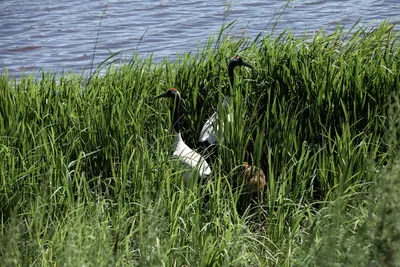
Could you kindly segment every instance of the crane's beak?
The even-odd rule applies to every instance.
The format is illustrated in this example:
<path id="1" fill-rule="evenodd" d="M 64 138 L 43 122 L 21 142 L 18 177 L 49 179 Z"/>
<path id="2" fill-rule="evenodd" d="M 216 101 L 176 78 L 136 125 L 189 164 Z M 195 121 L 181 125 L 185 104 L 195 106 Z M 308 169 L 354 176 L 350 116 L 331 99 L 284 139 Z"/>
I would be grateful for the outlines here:
<path id="1" fill-rule="evenodd" d="M 167 93 L 163 93 L 163 94 L 157 96 L 151 99 L 151 100 L 155 100 L 160 98 L 167 97 Z"/>
<path id="2" fill-rule="evenodd" d="M 254 67 L 248 63 L 243 61 L 243 66 L 245 66 L 253 70 L 254 70 Z"/>

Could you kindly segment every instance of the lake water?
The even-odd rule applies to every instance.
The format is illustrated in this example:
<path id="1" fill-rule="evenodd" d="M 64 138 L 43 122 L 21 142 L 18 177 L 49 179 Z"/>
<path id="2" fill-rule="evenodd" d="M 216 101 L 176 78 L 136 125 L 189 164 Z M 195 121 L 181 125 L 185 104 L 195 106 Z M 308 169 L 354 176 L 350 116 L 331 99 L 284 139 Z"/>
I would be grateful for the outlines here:
<path id="1" fill-rule="evenodd" d="M 232 35 L 252 38 L 261 32 L 270 33 L 278 20 L 275 30 L 278 33 L 289 27 L 296 35 L 309 34 L 323 26 L 332 31 L 338 22 L 349 28 L 361 17 L 364 24 L 373 26 L 385 19 L 396 24 L 400 18 L 400 0 L 314 0 L 290 1 L 286 8 L 282 8 L 287 1 L 278 0 L 262 1 L 257 0 L 239 1 L 197 1 L 193 0 L 179 1 L 170 0 L 160 1 L 92 1 L 62 0 L 58 1 L 42 0 L 6 0 L 2 2 L 0 13 L 0 73 L 7 67 L 12 77 L 18 77 L 25 73 L 29 74 L 33 71 L 45 70 L 59 73 L 63 70 L 69 71 L 74 68 L 77 72 L 90 69 L 97 34 L 102 16 L 103 17 L 97 44 L 94 67 L 110 55 L 109 51 L 116 52 L 125 49 L 132 49 L 137 51 L 142 58 L 152 54 L 158 61 L 165 57 L 174 58 L 177 53 L 195 51 L 205 43 L 210 35 L 218 33 L 224 20 L 228 23 L 237 20 Z M 127 52 L 123 56 L 130 56 L 133 52 Z"/>

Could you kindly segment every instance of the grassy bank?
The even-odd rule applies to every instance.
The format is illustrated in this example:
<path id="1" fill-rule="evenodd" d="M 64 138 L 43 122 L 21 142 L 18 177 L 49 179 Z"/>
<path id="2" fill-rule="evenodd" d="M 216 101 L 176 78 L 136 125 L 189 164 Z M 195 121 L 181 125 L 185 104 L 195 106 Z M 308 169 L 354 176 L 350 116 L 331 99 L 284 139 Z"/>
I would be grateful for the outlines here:
<path id="1" fill-rule="evenodd" d="M 389 25 L 383 24 L 378 28 L 353 30 L 350 34 L 339 29 L 331 35 L 321 32 L 307 42 L 288 33 L 273 37 L 260 37 L 255 40 L 225 40 L 215 37 L 197 54 L 181 55 L 175 63 L 168 60 L 160 63 L 134 56 L 132 61 L 118 67 L 109 66 L 104 75 L 92 77 L 89 82 L 78 75 L 55 77 L 45 73 L 37 80 L 33 75 L 10 81 L 6 74 L 0 78 L 0 203 L 1 207 L 0 260 L 7 266 L 250 266 L 316 266 L 337 264 L 343 266 L 390 266 L 399 262 L 399 229 L 396 219 L 399 215 L 398 156 L 400 65 L 398 36 Z M 183 98 L 183 138 L 192 147 L 197 148 L 196 140 L 202 125 L 223 99 L 220 89 L 228 86 L 227 59 L 238 53 L 255 67 L 256 71 L 238 70 L 234 102 L 234 122 L 229 130 L 213 167 L 213 174 L 204 191 L 197 183 L 185 188 L 179 169 L 173 168 L 170 156 L 172 140 L 168 101 L 150 101 L 151 97 L 171 87 L 179 88 Z M 243 213 L 236 210 L 240 192 L 232 188 L 232 181 L 238 180 L 237 168 L 244 161 L 260 166 L 268 176 L 264 202 Z M 210 196 L 207 207 L 202 204 L 205 192 Z"/>

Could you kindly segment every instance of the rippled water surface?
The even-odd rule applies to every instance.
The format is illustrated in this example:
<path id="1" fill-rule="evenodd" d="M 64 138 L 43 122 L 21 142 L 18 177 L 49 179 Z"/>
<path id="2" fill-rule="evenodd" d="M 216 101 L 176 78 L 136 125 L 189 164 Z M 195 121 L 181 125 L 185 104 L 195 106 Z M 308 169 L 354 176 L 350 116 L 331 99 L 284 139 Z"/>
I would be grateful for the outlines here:
<path id="1" fill-rule="evenodd" d="M 229 23 L 237 19 L 233 35 L 254 37 L 261 32 L 269 33 L 277 20 L 279 21 L 275 30 L 279 32 L 288 27 L 294 32 L 299 35 L 319 29 L 324 26 L 333 29 L 338 22 L 350 28 L 360 17 L 369 25 L 375 25 L 385 19 L 396 24 L 400 18 L 400 1 L 396 0 L 314 0 L 292 1 L 283 9 L 284 1 L 280 0 L 260 1 L 256 0 L 240 1 L 197 1 L 193 0 L 179 1 L 92 1 L 62 0 L 58 1 L 40 0 L 9 0 L 2 2 L 0 13 L 0 73 L 7 67 L 11 76 L 20 76 L 23 72 L 28 73 L 42 69 L 46 71 L 58 72 L 74 69 L 79 73 L 83 68 L 89 70 L 100 22 L 103 15 L 94 63 L 95 66 L 108 57 L 111 51 L 116 52 L 125 49 L 134 49 L 142 56 L 148 56 L 152 53 L 157 60 L 167 56 L 173 57 L 178 53 L 194 51 L 205 43 L 210 35 L 218 33 L 224 20 Z"/>

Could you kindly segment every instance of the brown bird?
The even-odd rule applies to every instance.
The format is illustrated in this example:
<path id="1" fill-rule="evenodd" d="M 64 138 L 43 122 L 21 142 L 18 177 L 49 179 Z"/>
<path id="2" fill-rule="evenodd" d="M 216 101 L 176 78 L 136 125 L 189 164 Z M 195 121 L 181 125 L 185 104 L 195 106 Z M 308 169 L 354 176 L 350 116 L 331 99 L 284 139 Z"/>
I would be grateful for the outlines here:
<path id="1" fill-rule="evenodd" d="M 246 187 L 246 193 L 250 194 L 250 198 L 257 197 L 259 192 L 262 194 L 264 190 L 266 179 L 265 175 L 262 169 L 258 168 L 254 165 L 250 165 L 246 162 L 244 162 L 243 165 L 243 169 L 242 174 L 245 181 Z"/>
<path id="2" fill-rule="evenodd" d="M 240 214 L 243 214 L 258 207 L 253 205 L 257 203 L 263 202 L 263 196 L 266 179 L 265 175 L 263 170 L 253 165 L 250 165 L 245 161 L 242 166 L 238 166 L 241 171 L 237 174 L 238 179 L 236 183 L 240 188 L 240 183 L 243 187 L 237 203 L 237 209 Z"/>

